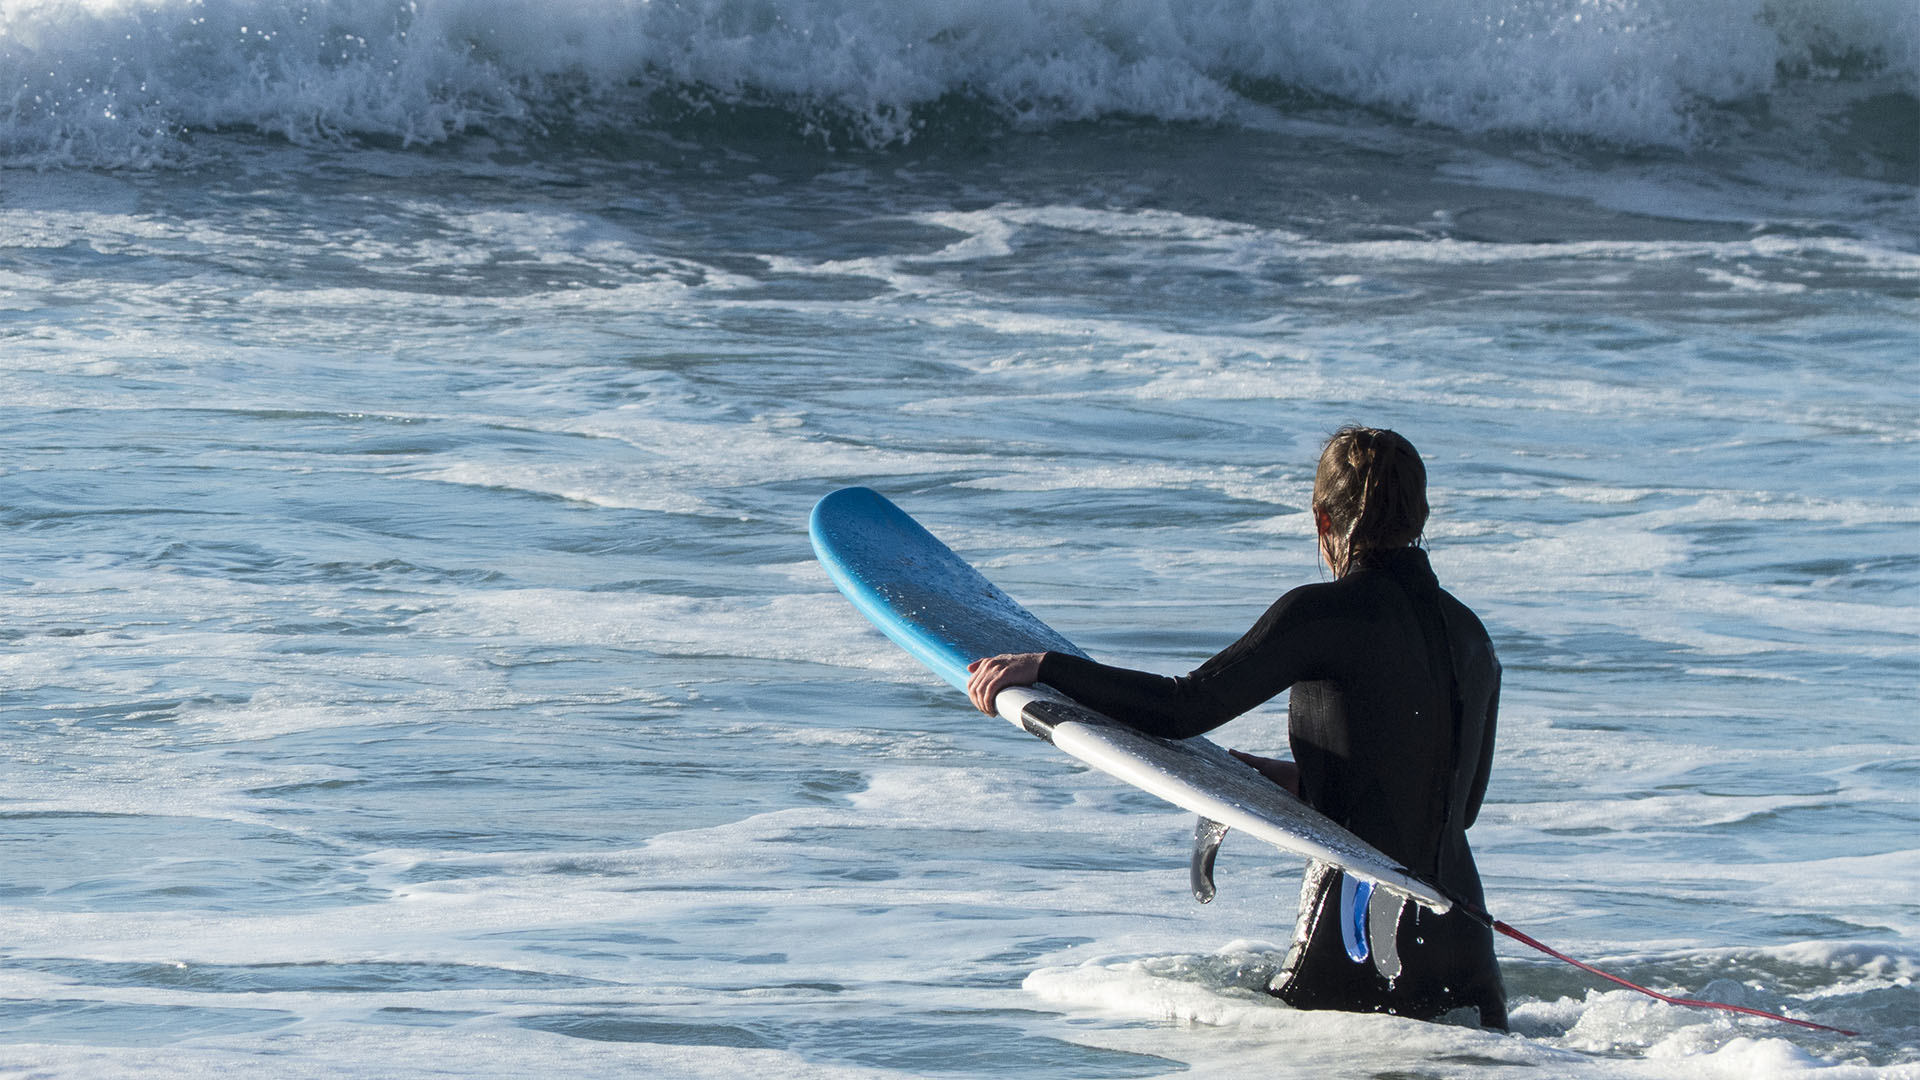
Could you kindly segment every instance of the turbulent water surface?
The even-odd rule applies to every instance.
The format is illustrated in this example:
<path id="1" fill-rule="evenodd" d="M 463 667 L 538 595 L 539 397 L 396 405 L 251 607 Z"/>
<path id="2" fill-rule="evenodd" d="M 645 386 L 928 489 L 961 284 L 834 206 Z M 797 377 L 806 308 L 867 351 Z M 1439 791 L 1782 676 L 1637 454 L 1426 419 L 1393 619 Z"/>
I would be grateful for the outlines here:
<path id="1" fill-rule="evenodd" d="M 1920 736 L 1920 322 L 1920 18 L 1906 2 L 1160 3 L 573 2 L 105 3 L 0 3 L 0 732 L 0 1075 L 1276 1076 L 1920 1077 Z M 1642 983 L 1862 1031 L 1852 1038 L 1661 1005 L 1502 942 L 1515 1033 L 1289 1010 L 1261 992 L 1285 952 L 1301 864 L 1229 837 L 1209 907 L 1186 893 L 1188 818 L 980 715 L 864 625 L 811 560 L 804 522 L 819 495 L 854 482 L 884 491 L 1095 656 L 1180 672 L 1226 644 L 1286 587 L 1319 578 L 1306 506 L 1319 441 L 1350 420 L 1396 427 L 1429 461 L 1436 570 L 1488 623 L 1507 669 L 1496 776 L 1474 838 L 1496 916 Z M 1216 732 L 1229 746 L 1284 750 L 1283 702 Z"/>

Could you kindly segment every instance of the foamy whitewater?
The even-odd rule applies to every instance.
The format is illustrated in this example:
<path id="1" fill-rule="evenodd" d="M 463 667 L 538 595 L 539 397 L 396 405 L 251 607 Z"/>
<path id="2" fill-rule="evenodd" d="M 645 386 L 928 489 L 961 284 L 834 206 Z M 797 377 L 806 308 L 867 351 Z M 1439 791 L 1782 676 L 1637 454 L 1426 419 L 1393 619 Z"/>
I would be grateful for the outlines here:
<path id="1" fill-rule="evenodd" d="M 1920 379 L 1920 14 L 1909 0 L 1548 0 L 737 2 L 0 0 L 0 1077 L 1321 1077 L 1920 1078 Z M 1096 656 L 1181 672 L 1226 644 L 1285 588 L 1320 578 L 1305 510 L 1319 441 L 1348 421 L 1395 426 L 1429 459 L 1436 570 L 1488 623 L 1507 668 L 1494 787 L 1473 836 L 1495 916 L 1650 986 L 1861 1030 L 1855 1038 L 1659 1004 L 1502 941 L 1514 1033 L 1287 1009 L 1261 991 L 1286 952 L 1301 864 L 1229 836 L 1208 907 L 1187 893 L 1188 818 L 980 715 L 864 625 L 811 559 L 804 522 L 819 495 L 855 482 L 883 490 Z M 1283 701 L 1216 732 L 1228 746 L 1283 751 Z"/>

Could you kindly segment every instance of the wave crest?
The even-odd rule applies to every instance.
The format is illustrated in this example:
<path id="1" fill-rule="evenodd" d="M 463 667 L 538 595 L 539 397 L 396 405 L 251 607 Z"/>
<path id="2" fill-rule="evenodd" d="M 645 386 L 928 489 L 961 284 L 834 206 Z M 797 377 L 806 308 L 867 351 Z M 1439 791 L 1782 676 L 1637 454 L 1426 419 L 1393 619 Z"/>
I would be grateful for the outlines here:
<path id="1" fill-rule="evenodd" d="M 512 135 L 566 128 L 646 125 L 673 111 L 771 107 L 801 129 L 845 131 L 870 146 L 911 140 L 942 102 L 971 101 L 1001 123 L 1034 126 L 1122 113 L 1173 121 L 1232 121 L 1248 104 L 1248 86 L 1306 91 L 1466 131 L 1512 130 L 1681 146 L 1694 138 L 1702 108 L 1769 92 L 1782 80 L 1884 78 L 1920 86 L 1920 12 L 1905 0 L 1276 0 L 582 0 L 321 0 L 295 5 L 255 0 L 0 0 L 0 112 L 0 159 L 10 163 L 148 164 L 180 154 L 193 132 L 241 128 L 313 144 L 359 135 L 430 144 L 473 130 Z"/>

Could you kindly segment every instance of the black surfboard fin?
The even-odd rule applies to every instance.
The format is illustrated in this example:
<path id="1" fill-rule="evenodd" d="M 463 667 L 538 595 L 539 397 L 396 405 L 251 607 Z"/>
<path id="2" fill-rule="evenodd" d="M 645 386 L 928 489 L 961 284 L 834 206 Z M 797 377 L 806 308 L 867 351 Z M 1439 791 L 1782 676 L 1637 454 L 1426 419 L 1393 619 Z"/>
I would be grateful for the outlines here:
<path id="1" fill-rule="evenodd" d="M 1202 904 L 1210 903 L 1216 893 L 1213 878 L 1213 871 L 1218 849 L 1230 827 L 1202 816 L 1197 819 L 1194 835 L 1194 843 L 1190 866 L 1190 884 L 1195 898 Z"/>

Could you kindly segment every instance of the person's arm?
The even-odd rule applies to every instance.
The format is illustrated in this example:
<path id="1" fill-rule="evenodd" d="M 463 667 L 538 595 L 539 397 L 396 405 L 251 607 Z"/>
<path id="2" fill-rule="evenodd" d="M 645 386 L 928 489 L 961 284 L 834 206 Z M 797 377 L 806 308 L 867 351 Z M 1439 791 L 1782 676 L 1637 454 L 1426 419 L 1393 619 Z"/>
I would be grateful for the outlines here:
<path id="1" fill-rule="evenodd" d="M 1026 686 L 1036 682 L 1049 654 L 1030 653 L 1026 654 L 1004 654 L 975 661 L 969 665 L 969 696 L 977 708 L 990 715 L 995 714 L 994 699 L 1001 690 L 1014 686 Z M 1230 749 L 1232 755 L 1299 798 L 1301 788 L 1298 766 L 1290 761 L 1257 756 Z M 1145 674 L 1116 669 L 1110 669 L 1130 675 Z"/>
<path id="2" fill-rule="evenodd" d="M 1496 658 L 1492 665 L 1491 686 L 1484 711 L 1477 757 L 1473 777 L 1466 801 L 1464 818 L 1461 822 L 1461 828 L 1471 827 L 1475 822 L 1489 783 L 1494 751 L 1500 683 L 1502 671 Z"/>
<path id="3" fill-rule="evenodd" d="M 996 715 L 994 702 L 1000 690 L 1043 682 L 1145 733 L 1171 738 L 1184 738 L 1215 727 L 1238 714 L 1200 706 L 1185 680 L 1101 664 L 1072 654 L 1049 652 L 998 655 L 977 660 L 969 665 L 968 695 L 976 708 L 989 715 Z"/>
<path id="4" fill-rule="evenodd" d="M 1212 730 L 1245 711 L 1221 701 L 1213 694 L 1210 682 L 1202 676 L 1203 668 L 1184 676 L 1168 676 L 1107 665 L 1075 655 L 1049 652 L 1043 655 L 1037 678 L 1082 704 L 1146 734 L 1175 739 L 1186 738 Z"/>
<path id="5" fill-rule="evenodd" d="M 1073 654 L 1057 652 L 1018 654 L 986 658 L 973 664 L 969 692 L 976 706 L 991 714 L 993 696 L 1006 687 L 1042 682 L 1127 726 L 1154 736 L 1179 739 L 1207 732 L 1266 701 L 1325 662 L 1324 654 L 1339 647 L 1338 619 L 1328 617 L 1337 605 L 1323 585 L 1297 588 L 1276 602 L 1244 636 L 1188 675 L 1173 677 L 1106 665 Z"/>

